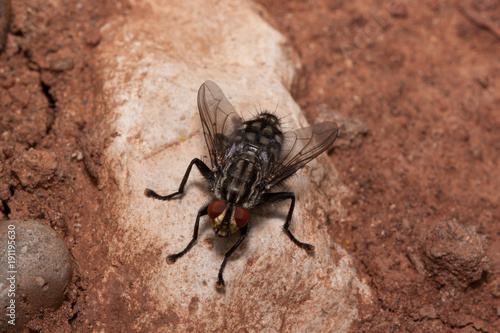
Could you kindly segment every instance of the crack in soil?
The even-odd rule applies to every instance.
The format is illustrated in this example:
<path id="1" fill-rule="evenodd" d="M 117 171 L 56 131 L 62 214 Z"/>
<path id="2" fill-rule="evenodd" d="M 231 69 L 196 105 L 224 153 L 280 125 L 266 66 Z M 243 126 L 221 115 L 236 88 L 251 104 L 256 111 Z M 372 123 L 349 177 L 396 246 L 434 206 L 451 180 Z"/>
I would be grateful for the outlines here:
<path id="1" fill-rule="evenodd" d="M 51 86 L 40 80 L 41 88 L 42 86 L 42 91 L 48 102 L 48 106 L 52 111 L 52 118 L 51 122 L 47 125 L 46 134 L 46 136 L 50 134 L 52 130 L 53 125 L 54 125 L 57 113 L 56 104 L 57 102 L 53 95 L 50 92 Z"/>
<path id="2" fill-rule="evenodd" d="M 7 202 L 9 200 L 2 200 L 2 208 L 1 206 L 0 210 L 9 220 L 9 216 L 11 212 L 11 210 Z"/>

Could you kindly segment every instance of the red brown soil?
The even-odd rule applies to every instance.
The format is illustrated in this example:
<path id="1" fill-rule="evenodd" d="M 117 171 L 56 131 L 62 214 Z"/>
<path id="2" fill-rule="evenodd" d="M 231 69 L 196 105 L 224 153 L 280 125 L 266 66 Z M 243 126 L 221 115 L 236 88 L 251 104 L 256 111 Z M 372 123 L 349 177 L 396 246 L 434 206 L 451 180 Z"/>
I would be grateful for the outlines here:
<path id="1" fill-rule="evenodd" d="M 360 318 L 351 329 L 355 332 L 500 332 L 500 228 L 499 224 L 500 76 L 500 4 L 497 0 L 448 2 L 434 0 L 416 1 L 277 1 L 260 0 L 279 30 L 287 36 L 299 54 L 303 65 L 296 97 L 311 123 L 334 116 L 351 121 L 341 122 L 344 133 L 330 156 L 352 194 L 344 200 L 345 210 L 330 219 L 331 236 L 349 251 L 354 258 L 359 273 L 372 288 L 374 303 L 360 308 Z M 89 331 L 98 316 L 92 310 L 94 292 L 102 285 L 99 265 L 109 265 L 105 254 L 93 250 L 103 237 L 93 231 L 102 222 L 103 191 L 111 186 L 100 179 L 99 156 L 108 139 L 95 136 L 101 117 L 94 103 L 100 84 L 94 73 L 92 57 L 95 47 L 100 41 L 99 27 L 112 15 L 127 15 L 128 5 L 124 2 L 85 0 L 50 1 L 34 0 L 12 0 L 13 16 L 5 50 L 0 56 L 0 204 L 2 219 L 36 219 L 52 226 L 65 240 L 74 258 L 76 272 L 64 306 L 54 313 L 48 312 L 30 322 L 33 331 Z M 107 299 L 119 304 L 108 308 L 109 313 L 98 315 L 107 320 L 106 327 L 125 327 L 135 319 L 129 305 L 140 301 L 140 289 L 131 272 Z M 125 288 L 136 302 L 120 299 Z M 159 321 L 170 321 L 173 314 L 166 314 Z"/>

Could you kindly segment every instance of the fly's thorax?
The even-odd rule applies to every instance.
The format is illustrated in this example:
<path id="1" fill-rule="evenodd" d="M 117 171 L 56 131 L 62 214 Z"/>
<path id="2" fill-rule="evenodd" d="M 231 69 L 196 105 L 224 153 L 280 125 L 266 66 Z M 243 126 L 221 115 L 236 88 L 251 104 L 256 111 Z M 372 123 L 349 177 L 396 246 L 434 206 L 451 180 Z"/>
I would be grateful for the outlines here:
<path id="1" fill-rule="evenodd" d="M 215 182 L 213 193 L 215 197 L 226 202 L 249 209 L 254 207 L 261 195 L 260 191 L 262 180 L 262 167 L 260 161 L 253 152 L 244 151 L 238 154 L 229 161 L 217 175 Z"/>
<path id="2" fill-rule="evenodd" d="M 267 112 L 263 112 L 256 116 L 254 120 L 256 120 L 265 124 L 271 125 L 275 127 L 281 132 L 281 127 L 279 118 L 275 115 L 271 113 Z"/>
<path id="3" fill-rule="evenodd" d="M 243 128 L 239 133 L 236 141 L 237 143 L 237 148 L 241 151 L 249 150 L 255 153 L 261 162 L 263 170 L 266 170 L 268 166 L 279 158 L 284 139 L 284 138 L 279 120 L 275 115 L 268 113 L 259 114 L 255 119 L 247 121 L 243 124 Z"/>

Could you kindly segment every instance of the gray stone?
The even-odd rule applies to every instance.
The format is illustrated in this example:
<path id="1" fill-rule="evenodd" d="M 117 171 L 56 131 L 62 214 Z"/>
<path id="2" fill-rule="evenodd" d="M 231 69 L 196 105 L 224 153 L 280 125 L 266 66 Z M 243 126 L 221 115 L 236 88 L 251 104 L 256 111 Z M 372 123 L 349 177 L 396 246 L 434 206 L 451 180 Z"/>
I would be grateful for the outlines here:
<path id="1" fill-rule="evenodd" d="M 0 248 L 4 253 L 0 260 L 0 308 L 9 314 L 13 313 L 16 317 L 6 316 L 3 312 L 0 318 L 0 331 L 5 332 L 14 331 L 20 331 L 27 322 L 43 308 L 57 308 L 63 303 L 72 272 L 71 256 L 64 242 L 52 228 L 33 220 L 11 220 L 0 222 Z M 8 322 L 14 318 L 15 327 Z"/>

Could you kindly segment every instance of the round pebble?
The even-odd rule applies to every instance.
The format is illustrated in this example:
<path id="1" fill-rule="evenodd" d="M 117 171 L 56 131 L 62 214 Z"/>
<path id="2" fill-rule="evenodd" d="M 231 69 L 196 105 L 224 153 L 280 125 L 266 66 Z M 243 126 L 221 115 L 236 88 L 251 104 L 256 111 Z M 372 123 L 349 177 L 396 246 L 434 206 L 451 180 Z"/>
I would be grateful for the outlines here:
<path id="1" fill-rule="evenodd" d="M 52 228 L 34 220 L 11 220 L 0 222 L 0 249 L 3 253 L 0 257 L 0 308 L 5 311 L 0 318 L 0 332 L 17 331 L 33 318 L 42 308 L 58 308 L 65 299 L 65 293 L 71 279 L 72 265 L 70 254 L 64 242 Z"/>

